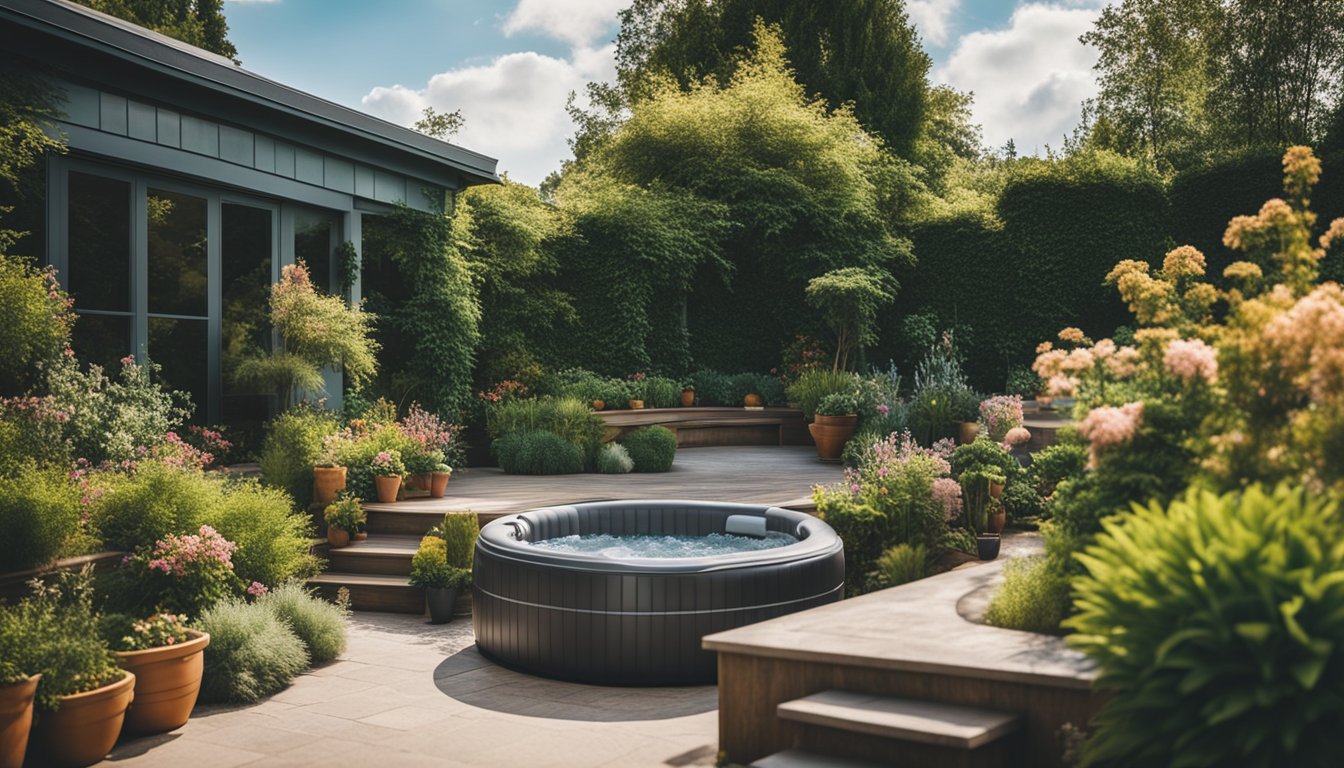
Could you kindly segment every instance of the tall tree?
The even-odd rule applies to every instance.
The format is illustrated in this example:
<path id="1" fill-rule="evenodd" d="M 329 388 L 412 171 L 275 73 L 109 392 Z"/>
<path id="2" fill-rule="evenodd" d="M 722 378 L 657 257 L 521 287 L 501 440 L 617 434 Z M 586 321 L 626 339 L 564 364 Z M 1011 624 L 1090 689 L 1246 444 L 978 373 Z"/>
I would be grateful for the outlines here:
<path id="1" fill-rule="evenodd" d="M 633 100 L 642 97 L 659 77 L 670 76 L 684 89 L 710 75 L 725 83 L 737 67 L 743 51 L 750 47 L 756 19 L 779 27 L 797 79 L 809 94 L 818 96 L 832 109 L 851 102 L 857 119 L 870 132 L 883 138 L 896 153 L 910 160 L 921 130 L 927 102 L 930 60 L 906 14 L 903 0 L 834 0 L 825 3 L 790 0 L 636 0 L 623 14 L 616 46 L 619 83 Z"/>
<path id="2" fill-rule="evenodd" d="M 237 63 L 237 50 L 227 36 L 228 28 L 223 12 L 223 0 L 74 0 L 80 4 L 231 59 Z"/>

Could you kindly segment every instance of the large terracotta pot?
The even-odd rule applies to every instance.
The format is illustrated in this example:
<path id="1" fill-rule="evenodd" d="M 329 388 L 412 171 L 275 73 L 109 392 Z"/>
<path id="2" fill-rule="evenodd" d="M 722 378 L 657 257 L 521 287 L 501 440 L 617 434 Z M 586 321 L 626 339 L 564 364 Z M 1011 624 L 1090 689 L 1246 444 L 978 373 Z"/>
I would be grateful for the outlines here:
<path id="1" fill-rule="evenodd" d="M 999 482 L 991 482 L 989 490 L 992 498 L 997 499 L 1001 498 L 1003 492 L 1006 484 Z"/>
<path id="2" fill-rule="evenodd" d="M 644 409 L 644 401 L 641 399 L 628 399 L 628 405 L 629 409 L 634 410 Z"/>
<path id="3" fill-rule="evenodd" d="M 446 623 L 452 620 L 459 589 L 453 588 L 425 588 L 426 600 L 431 624 L 438 624 Z"/>
<path id="4" fill-rule="evenodd" d="M 133 699 L 136 676 L 127 671 L 123 678 L 113 683 L 88 692 L 61 697 L 58 711 L 42 713 L 32 734 L 30 762 L 39 765 L 63 768 L 80 768 L 103 760 L 113 747 L 121 731 L 127 709 Z"/>
<path id="5" fill-rule="evenodd" d="M 763 399 L 761 395 L 754 393 L 748 393 L 743 399 L 744 407 L 753 408 L 762 407 L 763 403 Z"/>
<path id="6" fill-rule="evenodd" d="M 976 422 L 958 422 L 958 444 L 964 445 L 972 443 L 976 440 L 979 432 L 979 424 Z"/>
<path id="7" fill-rule="evenodd" d="M 809 431 L 814 441 L 819 459 L 826 462 L 835 462 L 841 459 L 845 445 L 854 433 L 857 425 L 857 416 L 824 416 L 818 415 L 813 423 L 808 425 Z"/>
<path id="8" fill-rule="evenodd" d="M 393 476 L 375 476 L 375 482 L 378 502 L 383 503 L 396 502 L 403 478 L 394 474 Z"/>
<path id="9" fill-rule="evenodd" d="M 680 405 L 683 407 L 690 407 L 694 405 L 695 399 L 695 389 L 684 389 L 680 395 Z"/>
<path id="10" fill-rule="evenodd" d="M 26 681 L 0 686 L 0 768 L 20 768 L 23 764 L 32 722 L 33 702 L 37 686 L 42 675 L 34 675 Z"/>
<path id="11" fill-rule="evenodd" d="M 1006 510 L 1001 504 L 997 506 L 996 510 L 987 516 L 987 524 L 986 528 L 988 533 L 1001 534 L 1006 524 Z"/>
<path id="12" fill-rule="evenodd" d="M 431 484 L 430 473 L 416 473 L 409 476 L 407 485 L 407 489 L 420 490 L 426 491 L 430 490 Z"/>
<path id="13" fill-rule="evenodd" d="M 314 467 L 314 503 L 325 505 L 335 500 L 340 491 L 346 488 L 346 467 Z"/>
<path id="14" fill-rule="evenodd" d="M 327 531 L 327 539 L 331 548 L 336 549 L 345 547 L 349 545 L 351 537 L 350 532 L 335 526 L 328 526 Z"/>
<path id="15" fill-rule="evenodd" d="M 429 494 L 431 498 L 443 498 L 446 494 L 446 488 L 451 478 L 451 473 L 447 472 L 432 472 L 429 490 Z"/>
<path id="16" fill-rule="evenodd" d="M 124 728 L 127 733 L 137 735 L 164 733 L 180 727 L 186 723 L 196 702 L 202 680 L 204 652 L 210 641 L 208 634 L 191 630 L 186 642 L 138 651 L 117 652 L 118 664 L 135 675 L 134 698 L 127 712 Z"/>

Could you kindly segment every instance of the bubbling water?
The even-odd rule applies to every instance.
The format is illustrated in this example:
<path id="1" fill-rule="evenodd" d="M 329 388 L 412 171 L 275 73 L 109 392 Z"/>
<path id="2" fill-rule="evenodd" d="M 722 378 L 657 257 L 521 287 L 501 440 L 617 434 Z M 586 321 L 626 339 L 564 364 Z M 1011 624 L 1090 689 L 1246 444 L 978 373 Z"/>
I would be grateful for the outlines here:
<path id="1" fill-rule="evenodd" d="M 796 543 L 798 539 L 788 534 L 770 531 L 762 538 L 715 533 L 702 536 L 682 535 L 640 535 L 618 536 L 608 534 L 572 535 L 534 542 L 533 547 L 559 552 L 600 555 L 613 559 L 650 558 L 693 558 L 772 549 Z"/>

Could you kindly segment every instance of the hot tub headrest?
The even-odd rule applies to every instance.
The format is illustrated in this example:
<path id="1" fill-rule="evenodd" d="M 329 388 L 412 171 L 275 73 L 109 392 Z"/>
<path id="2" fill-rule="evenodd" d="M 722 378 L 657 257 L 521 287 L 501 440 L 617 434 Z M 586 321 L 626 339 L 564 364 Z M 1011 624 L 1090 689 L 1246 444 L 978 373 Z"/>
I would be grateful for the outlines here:
<path id="1" fill-rule="evenodd" d="M 759 515 L 734 514 L 727 516 L 725 524 L 725 533 L 756 538 L 765 538 L 767 533 L 767 521 L 766 517 Z"/>

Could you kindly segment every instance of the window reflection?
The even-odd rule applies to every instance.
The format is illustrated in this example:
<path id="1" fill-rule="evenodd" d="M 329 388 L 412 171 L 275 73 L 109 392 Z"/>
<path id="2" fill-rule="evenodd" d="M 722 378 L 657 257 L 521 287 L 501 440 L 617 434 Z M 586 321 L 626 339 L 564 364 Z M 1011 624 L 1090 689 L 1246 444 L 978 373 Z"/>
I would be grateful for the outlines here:
<path id="1" fill-rule="evenodd" d="M 235 383 L 233 373 L 238 363 L 253 350 L 271 350 L 271 328 L 268 309 L 269 291 L 272 279 L 272 262 L 273 224 L 271 210 L 244 205 L 224 203 L 221 207 L 222 311 L 221 334 L 222 389 L 221 416 L 226 423 L 244 430 L 258 429 L 269 415 L 271 395 Z"/>
<path id="2" fill-rule="evenodd" d="M 149 312 L 153 313 L 202 317 L 207 315 L 207 200 L 189 195 L 150 188 L 147 195 Z"/>
<path id="3" fill-rule="evenodd" d="M 337 214 L 310 209 L 298 209 L 295 213 L 295 258 L 306 263 L 311 279 L 315 286 L 326 292 L 335 292 L 338 288 L 332 284 L 332 260 L 335 243 L 332 236 L 333 230 L 337 222 Z"/>

